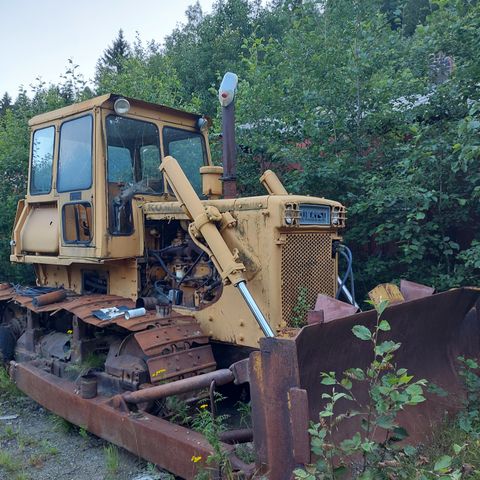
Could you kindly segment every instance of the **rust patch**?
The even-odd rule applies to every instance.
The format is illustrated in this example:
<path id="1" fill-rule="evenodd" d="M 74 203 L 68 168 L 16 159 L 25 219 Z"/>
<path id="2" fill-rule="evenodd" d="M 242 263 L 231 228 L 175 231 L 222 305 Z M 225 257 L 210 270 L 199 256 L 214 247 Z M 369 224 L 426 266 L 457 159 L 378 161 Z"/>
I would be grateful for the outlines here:
<path id="1" fill-rule="evenodd" d="M 150 374 L 152 383 L 158 383 L 173 378 L 190 374 L 205 373 L 215 370 L 216 365 L 210 345 L 200 347 L 181 351 L 148 359 L 146 363 Z"/>

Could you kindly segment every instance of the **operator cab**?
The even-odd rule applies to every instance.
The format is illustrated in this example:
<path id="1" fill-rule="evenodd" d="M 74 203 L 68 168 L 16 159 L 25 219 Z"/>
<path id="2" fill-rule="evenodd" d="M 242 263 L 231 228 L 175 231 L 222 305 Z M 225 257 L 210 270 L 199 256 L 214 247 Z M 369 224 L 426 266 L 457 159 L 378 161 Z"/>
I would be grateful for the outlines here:
<path id="1" fill-rule="evenodd" d="M 202 195 L 202 184 L 199 167 L 211 165 L 207 132 L 208 122 L 204 117 L 163 106 L 109 94 L 33 117 L 29 124 L 32 129 L 28 192 L 17 213 L 17 221 L 14 232 L 12 260 L 30 263 L 40 263 L 38 256 L 93 258 L 137 256 L 142 254 L 140 238 L 143 225 L 138 206 L 141 199 L 172 200 L 173 195 L 158 168 L 164 156 L 171 155 L 178 160 L 198 194 Z"/>

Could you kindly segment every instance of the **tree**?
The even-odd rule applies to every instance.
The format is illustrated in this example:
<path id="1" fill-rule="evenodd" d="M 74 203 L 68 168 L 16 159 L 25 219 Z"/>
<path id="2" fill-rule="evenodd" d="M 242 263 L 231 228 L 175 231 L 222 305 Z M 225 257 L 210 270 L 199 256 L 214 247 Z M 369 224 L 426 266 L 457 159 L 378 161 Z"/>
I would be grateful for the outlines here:
<path id="1" fill-rule="evenodd" d="M 7 109 L 11 107 L 12 103 L 12 99 L 8 93 L 9 92 L 5 92 L 1 100 L 0 101 L 0 116 L 4 115 Z"/>
<path id="2" fill-rule="evenodd" d="M 122 72 L 123 66 L 123 62 L 130 57 L 131 51 L 129 43 L 124 38 L 123 30 L 120 29 L 116 38 L 111 45 L 104 52 L 101 58 L 97 61 L 96 72 L 96 77 L 97 79 L 106 73 L 111 73 L 118 74 Z"/>

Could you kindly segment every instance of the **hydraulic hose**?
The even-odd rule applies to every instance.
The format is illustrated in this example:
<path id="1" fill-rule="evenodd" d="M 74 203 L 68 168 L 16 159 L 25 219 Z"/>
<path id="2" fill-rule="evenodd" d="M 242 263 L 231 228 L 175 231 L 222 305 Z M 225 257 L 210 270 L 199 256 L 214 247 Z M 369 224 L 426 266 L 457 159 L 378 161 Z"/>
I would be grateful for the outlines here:
<path id="1" fill-rule="evenodd" d="M 351 250 L 344 244 L 340 243 L 337 250 L 347 262 L 347 268 L 344 275 L 339 281 L 336 297 L 338 299 L 340 295 L 346 286 L 346 282 L 350 277 L 350 289 L 351 301 L 352 305 L 356 305 L 355 296 L 355 290 L 353 268 L 353 256 Z"/>

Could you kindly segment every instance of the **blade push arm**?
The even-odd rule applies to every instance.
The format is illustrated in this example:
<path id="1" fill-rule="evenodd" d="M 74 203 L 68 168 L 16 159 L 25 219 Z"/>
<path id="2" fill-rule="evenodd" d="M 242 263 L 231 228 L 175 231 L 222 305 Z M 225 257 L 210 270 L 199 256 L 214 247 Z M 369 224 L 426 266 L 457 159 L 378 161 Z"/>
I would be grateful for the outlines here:
<path id="1" fill-rule="evenodd" d="M 159 167 L 181 205 L 192 221 L 193 227 L 188 229 L 191 236 L 201 235 L 206 243 L 211 253 L 211 259 L 215 264 L 224 282 L 231 283 L 238 288 L 263 332 L 266 337 L 275 337 L 274 333 L 249 291 L 243 273 L 245 267 L 242 263 L 238 262 L 224 240 L 215 223 L 222 221 L 223 216 L 214 206 L 205 207 L 202 203 L 177 161 L 172 156 L 166 156 Z"/>

